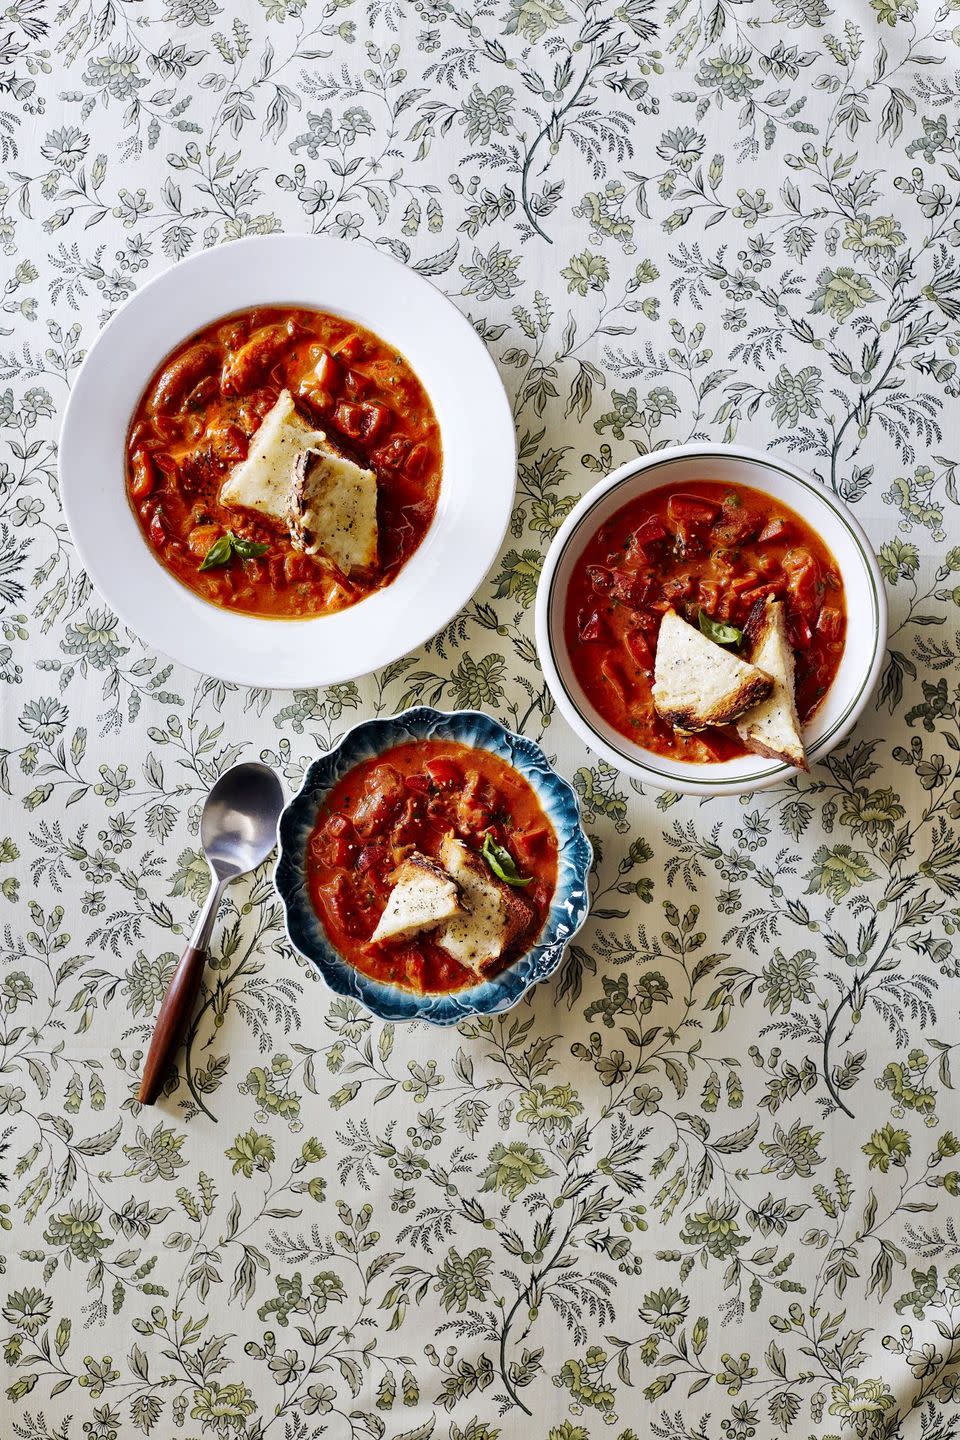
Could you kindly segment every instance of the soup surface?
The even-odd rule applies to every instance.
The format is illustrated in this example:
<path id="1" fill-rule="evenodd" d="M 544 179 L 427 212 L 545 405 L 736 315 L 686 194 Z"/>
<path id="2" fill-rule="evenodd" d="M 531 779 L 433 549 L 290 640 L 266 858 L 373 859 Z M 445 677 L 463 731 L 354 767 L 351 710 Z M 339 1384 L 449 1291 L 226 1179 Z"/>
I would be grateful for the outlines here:
<path id="1" fill-rule="evenodd" d="M 375 943 L 370 939 L 386 906 L 397 867 L 412 851 L 436 860 L 446 837 L 452 833 L 480 858 L 488 836 L 523 883 L 513 892 L 530 911 L 524 927 L 495 965 L 505 969 L 534 943 L 547 915 L 556 882 L 558 846 L 555 833 L 531 786 L 514 768 L 490 752 L 443 740 L 405 743 L 355 767 L 327 796 L 307 846 L 307 874 L 311 900 L 333 946 L 356 968 L 375 979 L 421 993 L 455 991 L 479 983 L 479 975 L 450 956 L 429 934 Z"/>
<path id="2" fill-rule="evenodd" d="M 751 487 L 707 481 L 660 487 L 628 503 L 599 528 L 578 559 L 568 590 L 564 632 L 573 669 L 588 699 L 610 725 L 636 743 L 663 756 L 688 762 L 718 762 L 748 753 L 732 725 L 693 735 L 677 731 L 657 716 L 651 692 L 658 632 L 663 613 L 671 607 L 685 619 L 708 630 L 710 620 L 742 630 L 757 602 L 774 595 L 785 603 L 795 661 L 797 710 L 802 723 L 809 721 L 832 683 L 842 657 L 846 625 L 844 591 L 838 567 L 823 540 L 796 512 Z"/>
<path id="3" fill-rule="evenodd" d="M 420 544 L 432 520 L 440 490 L 442 458 L 439 426 L 427 392 L 405 358 L 375 334 L 337 315 L 302 308 L 260 307 L 225 317 L 193 335 L 168 356 L 148 384 L 136 408 L 126 442 L 128 498 L 149 546 L 168 571 L 204 599 L 220 606 L 264 617 L 300 618 L 341 610 L 390 583 Z M 346 574 L 322 553 L 306 553 L 294 543 L 287 525 L 269 514 L 221 502 L 221 486 L 233 468 L 246 459 L 253 437 L 284 391 L 292 397 L 297 422 L 325 434 L 336 452 L 376 475 L 377 560 L 373 565 Z"/>

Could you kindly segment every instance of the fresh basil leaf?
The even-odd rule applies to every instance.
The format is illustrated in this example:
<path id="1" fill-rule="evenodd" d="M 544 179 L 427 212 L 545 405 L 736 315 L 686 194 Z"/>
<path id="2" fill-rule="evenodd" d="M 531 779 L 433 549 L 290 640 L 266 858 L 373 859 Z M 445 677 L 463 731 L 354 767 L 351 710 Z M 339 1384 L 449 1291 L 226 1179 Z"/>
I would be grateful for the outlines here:
<path id="1" fill-rule="evenodd" d="M 507 850 L 495 843 L 488 832 L 483 839 L 482 855 L 492 872 L 511 887 L 522 888 L 532 883 L 533 877 L 522 877 L 517 870 L 513 858 Z"/>
<path id="2" fill-rule="evenodd" d="M 257 558 L 265 553 L 269 548 L 267 544 L 254 542 L 237 536 L 230 530 L 215 541 L 208 551 L 199 568 L 202 571 L 225 566 L 230 563 L 234 556 L 243 560 Z"/>
<path id="3" fill-rule="evenodd" d="M 233 552 L 233 541 L 231 531 L 219 537 L 211 546 L 207 552 L 200 566 L 200 571 L 205 571 L 227 565 L 231 560 Z"/>
<path id="4" fill-rule="evenodd" d="M 736 627 L 713 619 L 701 609 L 699 615 L 699 627 L 702 633 L 717 644 L 731 646 L 739 646 L 743 639 L 743 632 Z"/>
<path id="5" fill-rule="evenodd" d="M 266 543 L 253 542 L 243 538 L 235 536 L 230 532 L 234 551 L 239 558 L 244 559 L 258 558 L 268 551 L 269 547 Z"/>

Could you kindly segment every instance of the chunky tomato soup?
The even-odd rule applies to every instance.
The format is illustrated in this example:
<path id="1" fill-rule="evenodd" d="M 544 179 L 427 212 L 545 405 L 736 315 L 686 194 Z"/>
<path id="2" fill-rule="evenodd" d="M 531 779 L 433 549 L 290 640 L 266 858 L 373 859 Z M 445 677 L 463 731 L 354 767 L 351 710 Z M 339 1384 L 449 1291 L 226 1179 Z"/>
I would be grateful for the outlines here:
<path id="1" fill-rule="evenodd" d="M 802 723 L 810 719 L 834 679 L 843 653 L 846 621 L 843 586 L 838 567 L 823 541 L 796 512 L 750 487 L 707 481 L 659 488 L 629 503 L 599 528 L 579 558 L 569 586 L 565 618 L 566 641 L 574 671 L 589 700 L 612 727 L 643 747 L 677 760 L 707 763 L 747 754 L 732 725 L 693 736 L 676 731 L 657 715 L 651 695 L 658 630 L 663 613 L 671 607 L 694 626 L 710 620 L 744 631 L 757 604 L 772 595 L 785 602 L 789 637 L 795 653 L 797 708 Z"/>
<path id="2" fill-rule="evenodd" d="M 451 831 L 479 858 L 488 836 L 522 885 L 512 892 L 511 903 L 524 906 L 524 925 L 496 965 L 502 970 L 529 948 L 542 928 L 556 883 L 558 846 L 555 833 L 530 785 L 515 769 L 491 753 L 452 742 L 431 740 L 405 743 L 355 767 L 327 796 L 307 846 L 307 875 L 312 904 L 335 948 L 356 968 L 375 979 L 418 992 L 451 992 L 477 983 L 478 975 L 449 956 L 429 934 L 371 944 L 370 938 L 386 906 L 398 865 L 413 851 L 435 859 Z"/>
<path id="3" fill-rule="evenodd" d="M 225 317 L 192 336 L 168 356 L 149 383 L 135 410 L 127 440 L 127 486 L 130 503 L 150 547 L 170 573 L 208 602 L 254 615 L 293 618 L 342 610 L 390 582 L 420 544 L 435 512 L 441 480 L 441 442 L 437 419 L 425 389 L 403 356 L 372 332 L 336 315 L 301 308 L 261 307 Z M 246 458 L 253 436 L 284 390 L 292 396 L 297 421 L 324 433 L 335 451 L 376 475 L 377 563 L 346 575 L 321 553 L 307 553 L 293 543 L 288 527 L 272 516 L 220 502 L 221 486 L 233 467 Z"/>

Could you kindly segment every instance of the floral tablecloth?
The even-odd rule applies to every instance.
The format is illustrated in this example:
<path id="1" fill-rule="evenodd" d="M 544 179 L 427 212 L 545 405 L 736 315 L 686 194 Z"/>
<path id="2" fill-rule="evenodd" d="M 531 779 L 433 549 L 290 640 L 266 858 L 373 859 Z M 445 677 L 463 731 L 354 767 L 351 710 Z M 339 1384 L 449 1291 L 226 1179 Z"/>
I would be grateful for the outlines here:
<path id="1" fill-rule="evenodd" d="M 2 715 L 0 1141 L 5 1440 L 135 1437 L 535 1439 L 953 1436 L 960 1388 L 960 1118 L 950 1073 L 957 1033 L 960 848 L 957 417 L 960 298 L 960 13 L 955 0 L 478 0 L 65 0 L 16 0 L 3 11 L 0 134 L 3 155 L 0 536 Z M 55 435 L 71 381 L 99 326 L 147 276 L 200 248 L 281 229 L 331 233 L 391 252 L 446 290 L 491 347 L 513 398 L 521 454 L 513 527 L 490 579 L 463 614 L 419 652 L 356 684 L 272 694 L 198 677 L 145 650 L 88 586 L 58 509 Z M 853 739 L 809 777 L 737 803 L 646 793 L 588 753 L 556 717 L 532 645 L 531 605 L 544 549 L 578 494 L 630 455 L 697 437 L 745 441 L 793 457 L 854 506 L 879 551 L 893 612 L 880 693 Z M 508 1016 L 446 1032 L 385 1027 L 326 991 L 291 955 L 267 871 L 229 894 L 205 993 L 174 1083 L 155 1110 L 133 1098 L 151 1019 L 206 884 L 195 828 L 205 788 L 237 756 L 263 756 L 295 787 L 306 765 L 358 719 L 411 702 L 480 707 L 542 741 L 578 789 L 597 854 L 594 912 L 562 974 Z"/>

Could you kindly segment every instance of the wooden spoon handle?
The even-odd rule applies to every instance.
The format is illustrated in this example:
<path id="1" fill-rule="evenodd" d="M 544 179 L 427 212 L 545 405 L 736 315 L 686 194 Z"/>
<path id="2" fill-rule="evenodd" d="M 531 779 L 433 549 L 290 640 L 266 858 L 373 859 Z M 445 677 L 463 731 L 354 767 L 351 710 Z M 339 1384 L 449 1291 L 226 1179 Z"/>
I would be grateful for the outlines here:
<path id="1" fill-rule="evenodd" d="M 207 949 L 188 943 L 172 977 L 158 1015 L 142 1074 L 138 1095 L 140 1104 L 151 1105 L 156 1100 L 193 1011 L 207 957 Z"/>

